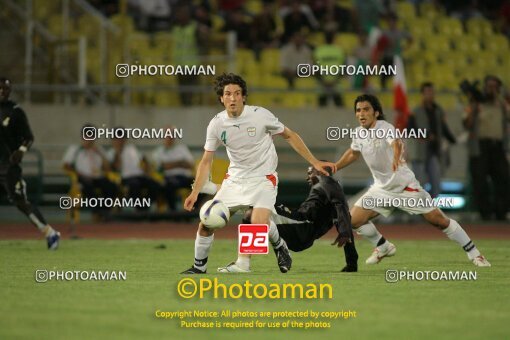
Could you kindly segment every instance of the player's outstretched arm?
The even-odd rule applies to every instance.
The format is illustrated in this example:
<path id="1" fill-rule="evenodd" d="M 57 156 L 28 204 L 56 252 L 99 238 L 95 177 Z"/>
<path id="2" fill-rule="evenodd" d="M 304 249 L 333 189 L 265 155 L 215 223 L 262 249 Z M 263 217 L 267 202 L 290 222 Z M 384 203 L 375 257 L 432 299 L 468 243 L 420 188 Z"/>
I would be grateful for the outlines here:
<path id="1" fill-rule="evenodd" d="M 346 167 L 357 160 L 359 157 L 361 153 L 358 151 L 356 151 L 351 148 L 350 148 L 346 150 L 346 151 L 336 163 L 336 166 L 338 170 L 342 169 L 342 168 Z"/>
<path id="2" fill-rule="evenodd" d="M 193 208 L 193 206 L 197 199 L 198 195 L 204 184 L 206 180 L 209 175 L 214 154 L 214 152 L 210 151 L 205 151 L 201 160 L 198 165 L 193 188 L 191 193 L 186 199 L 184 203 L 184 209 L 190 212 Z"/>
<path id="3" fill-rule="evenodd" d="M 306 160 L 316 169 L 320 172 L 325 175 L 329 175 L 330 174 L 325 170 L 325 166 L 330 168 L 334 174 L 336 171 L 336 167 L 334 163 L 320 161 L 313 155 L 299 135 L 295 132 L 285 127 L 281 135 L 292 147 L 294 150 Z"/>

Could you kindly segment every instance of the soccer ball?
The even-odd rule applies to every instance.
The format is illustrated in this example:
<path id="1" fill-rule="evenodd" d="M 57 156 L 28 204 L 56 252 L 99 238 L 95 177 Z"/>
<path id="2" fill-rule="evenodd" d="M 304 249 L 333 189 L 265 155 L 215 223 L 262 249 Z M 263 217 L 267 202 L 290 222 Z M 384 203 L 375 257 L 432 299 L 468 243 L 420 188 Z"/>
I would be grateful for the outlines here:
<path id="1" fill-rule="evenodd" d="M 230 213 L 228 207 L 223 203 L 219 200 L 209 200 L 201 207 L 199 216 L 201 221 L 207 228 L 214 229 L 218 229 L 224 227 L 228 221 L 230 217 Z"/>

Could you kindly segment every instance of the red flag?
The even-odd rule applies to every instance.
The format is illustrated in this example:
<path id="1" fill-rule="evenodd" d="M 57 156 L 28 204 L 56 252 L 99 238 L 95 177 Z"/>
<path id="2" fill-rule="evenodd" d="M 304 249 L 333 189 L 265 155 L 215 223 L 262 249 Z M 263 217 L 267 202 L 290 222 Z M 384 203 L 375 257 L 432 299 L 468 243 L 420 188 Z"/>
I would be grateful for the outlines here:
<path id="1" fill-rule="evenodd" d="M 406 128 L 410 112 L 408 105 L 407 94 L 407 89 L 405 76 L 404 65 L 402 60 L 400 56 L 394 56 L 394 64 L 396 67 L 396 74 L 394 78 L 394 108 L 396 112 L 395 127 L 400 130 L 404 129 Z"/>

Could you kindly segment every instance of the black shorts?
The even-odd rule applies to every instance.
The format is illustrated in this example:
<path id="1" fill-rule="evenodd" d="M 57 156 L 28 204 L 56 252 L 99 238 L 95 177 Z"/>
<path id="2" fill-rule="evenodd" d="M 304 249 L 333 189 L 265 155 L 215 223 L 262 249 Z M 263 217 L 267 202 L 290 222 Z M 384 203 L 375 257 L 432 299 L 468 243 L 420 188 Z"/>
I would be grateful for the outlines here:
<path id="1" fill-rule="evenodd" d="M 285 241 L 289 249 L 295 252 L 302 251 L 311 247 L 315 240 L 315 229 L 313 223 L 290 223 L 286 224 L 277 224 L 277 228 L 280 235 Z"/>
<path id="2" fill-rule="evenodd" d="M 0 164 L 0 185 L 4 188 L 7 193 L 8 197 L 10 201 L 17 201 L 22 200 L 27 201 L 26 190 L 26 184 L 22 177 L 22 168 L 18 165 L 6 165 Z"/>

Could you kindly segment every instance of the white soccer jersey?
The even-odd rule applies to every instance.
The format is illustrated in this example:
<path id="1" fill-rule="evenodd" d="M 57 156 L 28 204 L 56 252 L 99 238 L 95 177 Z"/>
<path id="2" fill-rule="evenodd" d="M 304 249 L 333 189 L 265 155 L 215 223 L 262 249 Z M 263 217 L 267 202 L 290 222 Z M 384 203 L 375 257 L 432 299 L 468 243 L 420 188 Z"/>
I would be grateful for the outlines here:
<path id="1" fill-rule="evenodd" d="M 86 149 L 80 146 L 76 145 L 70 145 L 66 151 L 62 160 L 63 164 L 68 164 L 74 167 L 80 175 L 89 177 L 94 178 L 98 178 L 102 177 L 103 173 L 102 168 L 103 163 L 103 159 L 100 154 L 105 154 L 103 150 L 100 146 L 97 146 L 96 149 Z"/>
<path id="2" fill-rule="evenodd" d="M 120 159 L 120 172 L 122 179 L 127 178 L 139 176 L 143 176 L 144 172 L 141 166 L 141 164 L 143 157 L 135 146 L 131 144 L 126 144 L 123 148 L 121 152 Z M 115 151 L 112 147 L 107 153 L 107 159 L 111 162 L 113 162 L 115 158 Z"/>
<path id="3" fill-rule="evenodd" d="M 186 161 L 193 164 L 194 160 L 192 155 L 189 149 L 186 145 L 177 143 L 169 147 L 163 145 L 157 148 L 153 153 L 152 158 L 155 164 L 156 168 L 159 168 L 165 163 L 182 161 Z M 176 176 L 180 175 L 189 177 L 193 176 L 192 170 L 187 168 L 175 168 L 171 169 L 165 169 L 164 172 L 165 176 Z"/>
<path id="4" fill-rule="evenodd" d="M 371 172 L 374 179 L 374 186 L 392 192 L 401 192 L 407 186 L 415 180 L 414 173 L 409 169 L 405 163 L 400 165 L 395 173 L 392 168 L 394 153 L 391 144 L 395 139 L 390 137 L 383 139 L 370 137 L 376 135 L 375 134 L 367 134 L 369 138 L 353 138 L 351 145 L 351 149 L 361 152 L 364 159 Z M 395 129 L 393 125 L 383 120 L 378 120 L 373 129 L 382 129 L 386 131 L 384 136 L 388 137 L 387 131 L 391 130 L 393 133 L 390 135 L 395 136 Z M 363 129 L 360 125 L 356 130 Z"/>
<path id="5" fill-rule="evenodd" d="M 261 107 L 245 105 L 243 111 L 239 117 L 234 118 L 230 118 L 225 110 L 219 113 L 211 120 L 207 129 L 207 133 L 206 142 L 204 148 L 207 151 L 216 151 L 220 144 L 225 145 L 230 162 L 228 172 L 229 176 L 236 178 L 246 178 L 262 176 L 272 174 L 276 171 L 278 160 L 275 148 L 273 143 L 272 136 L 283 132 L 285 126 L 269 111 Z"/>

